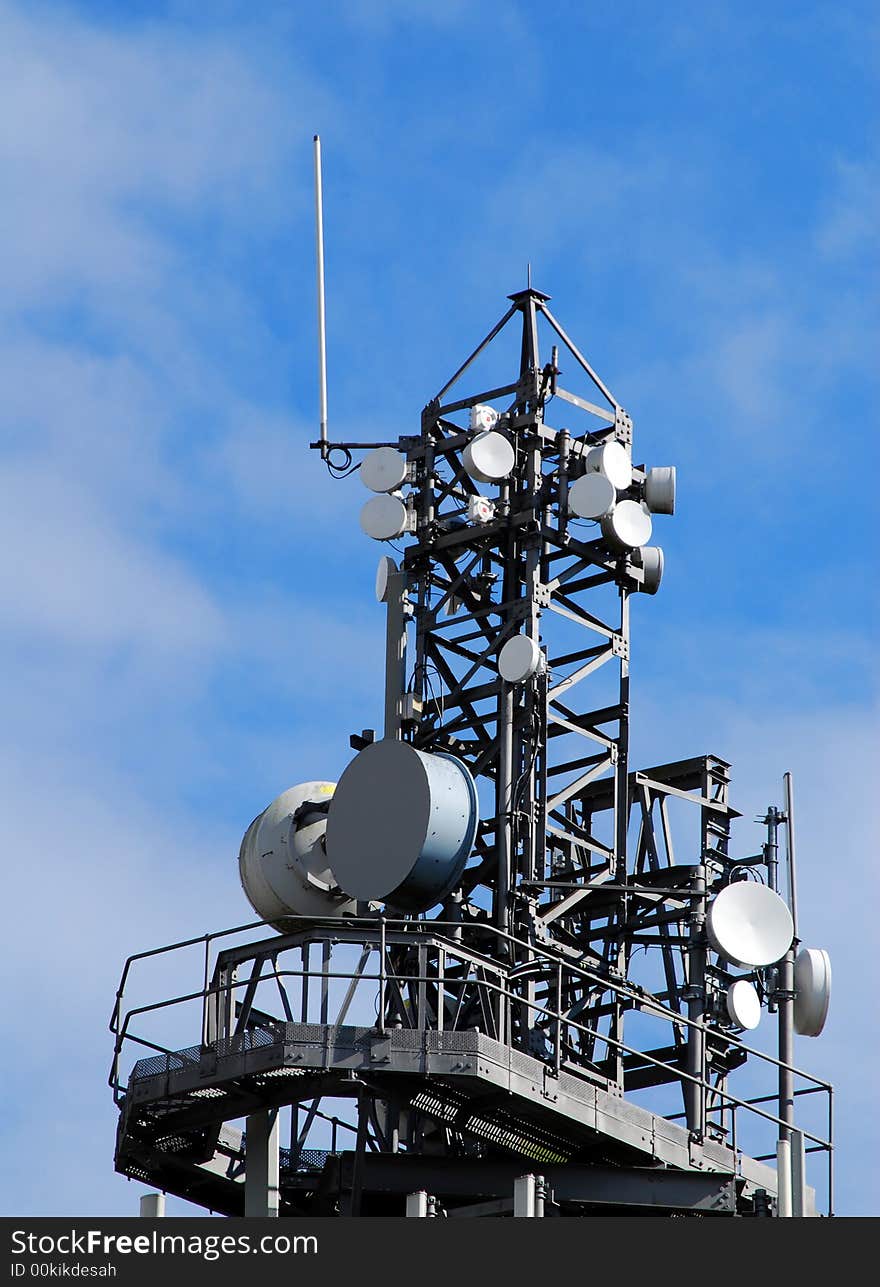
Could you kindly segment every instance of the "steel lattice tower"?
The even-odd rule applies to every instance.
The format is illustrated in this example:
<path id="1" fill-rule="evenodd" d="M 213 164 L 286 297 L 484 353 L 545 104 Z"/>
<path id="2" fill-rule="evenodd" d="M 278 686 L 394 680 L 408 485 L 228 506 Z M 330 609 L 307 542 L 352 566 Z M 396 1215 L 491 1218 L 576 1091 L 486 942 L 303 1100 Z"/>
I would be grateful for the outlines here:
<path id="1" fill-rule="evenodd" d="M 632 459 L 633 422 L 549 309 L 549 297 L 529 285 L 422 412 L 420 430 L 390 443 L 313 443 L 337 474 L 351 471 L 356 452 L 393 449 L 401 458 L 401 558 L 385 562 L 382 595 L 387 611 L 384 736 L 431 756 L 453 754 L 477 782 L 480 818 L 470 858 L 454 888 L 432 907 L 409 909 L 379 900 L 328 907 L 328 916 L 285 915 L 269 936 L 205 936 L 203 984 L 188 995 L 202 1004 L 201 1040 L 184 1051 L 153 1047 L 123 1085 L 119 1061 L 134 1028 L 123 1002 L 129 962 L 114 1013 L 116 1056 L 111 1078 L 121 1108 L 116 1168 L 218 1210 L 291 1214 L 403 1214 L 408 1199 L 414 1214 L 505 1214 L 518 1178 L 560 1215 L 601 1211 L 763 1215 L 777 1210 L 777 1172 L 763 1163 L 776 1145 L 830 1152 L 830 1134 L 795 1129 L 794 1094 L 831 1088 L 792 1067 L 794 941 L 781 963 L 744 972 L 714 950 L 705 925 L 711 901 L 730 886 L 765 871 L 768 888 L 776 887 L 776 831 L 792 814 L 771 808 L 762 852 L 739 859 L 731 853 L 730 764 L 711 754 L 633 772 L 629 760 L 631 595 L 658 589 L 658 559 L 571 510 L 572 487 L 591 470 L 597 448 L 617 444 Z M 749 1050 L 724 1001 L 737 979 L 749 983 L 780 1023 L 779 1060 Z M 508 384 L 463 394 L 468 371 L 507 327 L 520 329 L 520 361 Z M 484 484 L 467 453 L 485 407 L 514 462 L 503 476 Z M 541 664 L 510 681 L 498 667 L 504 646 L 522 635 Z M 776 1114 L 765 1096 L 732 1089 L 731 1074 L 758 1062 L 771 1073 Z M 646 510 L 652 473 L 635 463 L 616 496 Z M 673 843 L 672 806 L 692 809 L 698 827 L 686 853 Z M 743 1145 L 743 1118 L 772 1133 L 764 1154 Z M 560 351 L 592 399 L 563 388 Z M 279 1111 L 292 1106 L 290 1148 L 279 1152 Z M 332 816 L 333 801 L 300 805 L 300 817 Z M 366 729 L 350 739 L 360 755 L 376 737 Z M 356 1105 L 353 1121 L 339 1117 L 342 1101 Z M 367 994 L 373 1014 L 355 1013 Z M 247 1117 L 246 1137 L 229 1123 Z"/>

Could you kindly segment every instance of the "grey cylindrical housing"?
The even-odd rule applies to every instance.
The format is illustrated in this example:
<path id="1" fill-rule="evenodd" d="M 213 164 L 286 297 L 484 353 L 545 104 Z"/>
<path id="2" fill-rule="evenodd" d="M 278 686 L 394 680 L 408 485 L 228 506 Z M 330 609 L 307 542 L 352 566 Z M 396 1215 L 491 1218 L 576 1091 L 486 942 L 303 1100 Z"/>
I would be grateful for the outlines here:
<path id="1" fill-rule="evenodd" d="M 644 492 L 645 502 L 652 513 L 672 515 L 675 510 L 676 482 L 676 467 L 655 467 L 647 470 Z"/>
<path id="2" fill-rule="evenodd" d="M 240 848 L 239 867 L 242 885 L 248 899 L 259 916 L 280 930 L 285 931 L 285 917 L 326 917 L 355 913 L 355 904 L 339 887 L 334 874 L 329 868 L 324 847 L 328 804 L 336 787 L 333 782 L 313 781 L 288 789 L 256 817 L 246 832 Z"/>
<path id="3" fill-rule="evenodd" d="M 410 912 L 425 910 L 441 901 L 458 883 L 474 842 L 478 820 L 477 792 L 469 771 L 457 758 L 443 753 L 426 754 L 396 739 L 385 739 L 365 747 L 343 772 L 330 807 L 326 838 L 328 860 L 343 889 L 356 899 L 387 902 L 392 908 Z"/>

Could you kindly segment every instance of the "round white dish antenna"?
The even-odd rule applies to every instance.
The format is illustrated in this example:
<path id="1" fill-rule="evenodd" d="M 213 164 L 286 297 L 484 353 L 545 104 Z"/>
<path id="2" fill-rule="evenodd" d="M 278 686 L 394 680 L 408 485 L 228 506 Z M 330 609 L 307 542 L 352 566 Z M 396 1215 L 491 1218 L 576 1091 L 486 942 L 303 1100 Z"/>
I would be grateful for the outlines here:
<path id="1" fill-rule="evenodd" d="M 676 467 L 657 467 L 647 470 L 644 494 L 645 502 L 652 513 L 672 515 L 675 509 L 676 479 Z"/>
<path id="2" fill-rule="evenodd" d="M 710 944 L 722 957 L 743 968 L 763 967 L 779 961 L 791 945 L 793 934 L 792 918 L 788 906 L 779 895 L 765 886 L 751 881 L 740 881 L 724 888 L 713 901 L 708 912 L 706 927 Z"/>
<path id="3" fill-rule="evenodd" d="M 498 657 L 498 672 L 507 683 L 519 683 L 544 670 L 546 665 L 545 655 L 537 643 L 529 635 L 519 634 L 507 640 L 500 650 Z"/>
<path id="4" fill-rule="evenodd" d="M 496 432 L 486 432 L 478 435 L 469 442 L 462 453 L 462 462 L 466 471 L 473 480 L 484 483 L 497 482 L 507 477 L 514 468 L 515 456 L 513 446 L 506 437 Z"/>
<path id="5" fill-rule="evenodd" d="M 297 916 L 325 917 L 356 913 L 356 904 L 339 887 L 327 860 L 324 844 L 329 805 L 336 787 L 334 782 L 314 781 L 297 785 L 284 792 L 253 821 L 244 836 L 239 855 L 239 871 L 244 892 L 257 914 L 282 932 L 291 930 L 291 923 L 284 924 L 284 917 Z"/>
<path id="6" fill-rule="evenodd" d="M 403 454 L 391 447 L 382 447 L 373 450 L 362 460 L 359 471 L 361 480 L 366 487 L 377 493 L 385 493 L 397 490 L 407 479 L 407 460 Z"/>
<path id="7" fill-rule="evenodd" d="M 646 544 L 650 539 L 652 531 L 652 524 L 650 516 L 639 502 L 624 499 L 616 505 L 614 509 L 601 519 L 603 535 L 610 545 L 619 550 L 632 549 Z"/>
<path id="8" fill-rule="evenodd" d="M 651 595 L 656 594 L 662 580 L 664 565 L 664 554 L 661 547 L 645 546 L 635 551 L 632 559 L 642 569 L 644 577 L 643 583 L 637 588 L 639 592 Z"/>
<path id="9" fill-rule="evenodd" d="M 804 948 L 797 954 L 794 970 L 794 1027 L 798 1034 L 813 1037 L 818 1036 L 823 1030 L 829 1009 L 831 989 L 831 964 L 829 955 L 826 950 Z"/>
<path id="10" fill-rule="evenodd" d="M 470 408 L 469 426 L 471 431 L 480 433 L 493 430 L 499 419 L 499 413 L 491 406 L 487 404 L 478 404 Z"/>
<path id="11" fill-rule="evenodd" d="M 382 603 L 387 599 L 389 578 L 398 572 L 398 566 L 394 559 L 389 556 L 381 556 L 377 568 L 375 583 L 375 591 L 377 602 Z"/>
<path id="12" fill-rule="evenodd" d="M 580 518 L 597 520 L 607 514 L 615 505 L 616 493 L 614 485 L 603 473 L 589 472 L 580 477 L 571 485 L 568 495 L 568 504 L 570 511 Z"/>
<path id="13" fill-rule="evenodd" d="M 360 522 L 363 531 L 375 540 L 391 540 L 401 536 L 407 527 L 408 516 L 406 506 L 399 497 L 388 494 L 376 495 L 366 502 L 361 511 Z"/>
<path id="14" fill-rule="evenodd" d="M 619 442 L 614 441 L 595 447 L 587 454 L 586 462 L 588 471 L 601 472 L 619 491 L 628 488 L 632 482 L 632 464 L 626 448 Z"/>
<path id="15" fill-rule="evenodd" d="M 339 880 L 354 897 L 368 901 L 385 901 L 393 908 L 408 911 L 426 910 L 444 899 L 459 882 L 474 842 L 478 821 L 477 791 L 468 769 L 454 757 L 443 752 L 428 754 L 396 739 L 383 739 L 364 748 L 348 765 L 337 786 L 327 822 L 327 857 Z"/>
<path id="16" fill-rule="evenodd" d="M 747 979 L 737 979 L 726 990 L 726 1006 L 729 1017 L 732 1022 L 743 1029 L 752 1030 L 758 1027 L 761 1016 L 761 1003 L 756 989 Z"/>

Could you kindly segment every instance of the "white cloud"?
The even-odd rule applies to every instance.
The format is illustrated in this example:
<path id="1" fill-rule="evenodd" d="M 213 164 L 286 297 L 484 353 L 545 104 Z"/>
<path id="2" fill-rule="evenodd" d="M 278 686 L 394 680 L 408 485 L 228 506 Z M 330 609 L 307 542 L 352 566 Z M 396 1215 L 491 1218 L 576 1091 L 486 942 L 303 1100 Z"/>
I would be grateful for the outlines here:
<path id="1" fill-rule="evenodd" d="M 0 470 L 0 612 L 5 630 L 2 845 L 9 864 L 12 952 L 31 956 L 14 1020 L 23 1092 L 50 1085 L 62 1051 L 67 1075 L 58 1114 L 18 1120 L 9 1152 L 32 1158 L 63 1140 L 77 1165 L 57 1180 L 54 1209 L 83 1212 L 82 1175 L 88 1173 L 94 1211 L 133 1207 L 109 1172 L 114 1117 L 103 1081 L 106 1016 L 122 957 L 133 948 L 248 917 L 233 865 L 242 828 L 275 790 L 314 773 L 331 775 L 349 755 L 344 733 L 379 719 L 382 613 L 371 601 L 376 548 L 358 542 L 359 483 L 331 484 L 305 446 L 315 429 L 278 411 L 273 399 L 281 341 L 242 295 L 236 256 L 256 236 L 270 238 L 308 200 L 308 166 L 285 182 L 292 131 L 308 140 L 314 115 L 333 116 L 333 101 L 300 65 L 282 86 L 264 49 L 259 68 L 234 35 L 149 23 L 101 30 L 65 9 L 0 3 L 0 164 L 5 174 L 4 237 L 0 246 L 0 370 L 5 458 Z M 572 291 L 634 263 L 687 321 L 674 360 L 639 367 L 620 383 L 627 400 L 662 382 L 685 409 L 675 453 L 703 450 L 706 423 L 743 433 L 735 449 L 762 460 L 766 425 L 785 419 L 787 448 L 810 441 L 810 403 L 833 387 L 840 371 L 867 366 L 866 303 L 852 284 L 818 318 L 799 283 L 805 253 L 834 265 L 862 253 L 871 177 L 856 163 L 840 162 L 838 196 L 792 256 L 723 255 L 706 231 L 700 204 L 712 174 L 696 157 L 683 167 L 647 133 L 623 153 L 573 145 L 486 175 L 483 209 L 449 198 L 461 231 L 438 237 L 437 255 L 462 253 L 455 274 L 480 291 L 529 256 L 564 269 Z M 849 882 L 877 891 L 868 855 L 877 828 L 865 811 L 868 714 L 827 699 L 797 640 L 729 632 L 725 615 L 694 644 L 687 664 L 708 680 L 697 701 L 637 713 L 654 724 L 659 759 L 710 749 L 735 760 L 735 800 L 749 812 L 764 808 L 783 768 L 794 767 L 798 783 L 803 914 L 819 944 L 832 946 L 838 979 L 829 1042 L 814 1049 L 855 1103 L 855 998 L 865 979 L 852 943 L 870 940 L 870 897 L 853 910 Z M 387 295 L 338 323 L 355 358 L 339 378 L 359 396 L 365 371 L 389 399 L 397 396 L 394 362 L 357 349 L 394 306 Z M 352 14 L 387 38 L 406 25 L 459 25 L 468 5 L 407 6 L 396 1 Z M 456 119 L 429 113 L 416 141 L 426 168 L 457 130 Z M 435 302 L 406 312 L 413 347 L 435 345 Z M 228 567 L 252 534 L 277 554 L 274 566 Z M 827 634 L 810 642 L 836 670 L 860 641 Z M 46 1213 L 43 1178 L 35 1169 L 16 1181 L 23 1208 Z M 591 330 L 639 302 L 589 295 Z M 382 193 L 366 211 L 406 232 L 407 211 Z M 358 603 L 338 603 L 333 575 L 342 569 L 365 585 Z M 391 276 L 401 298 L 416 299 L 424 284 L 401 264 Z M 229 524 L 239 545 L 201 558 L 191 547 L 223 534 Z M 711 697 L 724 680 L 721 653 L 740 670 L 727 701 Z M 236 701 L 265 702 L 248 726 Z M 52 1014 L 52 1025 L 32 1035 L 33 1015 Z M 209 780 L 211 812 L 192 801 Z M 346 217 L 374 228 L 360 205 Z M 360 423 L 349 436 L 367 438 L 377 426 Z M 351 165 L 374 163 L 368 147 Z M 828 885 L 828 868 L 848 873 Z"/>
<path id="2" fill-rule="evenodd" d="M 6 179 L 2 263 L 5 299 L 40 301 L 47 292 L 86 286 L 90 294 L 144 290 L 170 269 L 187 269 L 154 221 L 169 216 L 247 221 L 247 226 L 279 216 L 277 172 L 300 111 L 317 99 L 326 104 L 312 77 L 302 69 L 287 88 L 282 112 L 277 89 L 227 39 L 152 24 L 127 32 L 98 28 L 68 12 L 38 10 L 7 4 L 0 11 L 0 159 Z"/>
<path id="3" fill-rule="evenodd" d="M 410 28 L 415 25 L 440 28 L 459 27 L 474 11 L 473 0 L 446 0 L 442 3 L 436 3 L 432 0 L 351 0 L 345 7 L 345 20 L 372 32 L 384 35 L 397 30 Z"/>
<path id="4" fill-rule="evenodd" d="M 69 480 L 34 466 L 18 465 L 0 471 L 0 484 L 7 495 L 0 514 L 0 605 L 0 613 L 7 631 L 77 645 L 130 646 L 137 650 L 172 652 L 213 652 L 223 639 L 223 624 L 220 611 L 208 592 L 178 561 L 117 529 Z"/>
<path id="5" fill-rule="evenodd" d="M 15 1000 L 3 1022 L 17 1055 L 6 1092 L 17 1107 L 4 1124 L 4 1153 L 19 1162 L 2 1199 L 5 1210 L 23 1215 L 136 1213 L 136 1197 L 111 1170 L 115 1115 L 107 1079 L 113 1047 L 107 1025 L 123 963 L 129 953 L 195 935 L 220 924 L 243 923 L 253 918 L 236 882 L 237 835 L 226 833 L 210 819 L 159 818 L 153 803 L 140 797 L 104 762 L 99 776 L 80 771 L 70 755 L 55 756 L 49 737 L 40 748 L 1 754 L 0 839 L 7 885 L 4 936 L 9 960 L 16 963 Z M 146 1004 L 190 989 L 198 964 L 187 956 L 184 974 L 158 966 L 135 979 L 126 1004 Z M 189 1043 L 192 1023 L 169 1016 L 163 1026 L 169 1043 Z M 46 1188 L 44 1170 L 28 1160 L 53 1154 L 51 1188 Z M 144 1035 L 156 1030 L 146 1018 L 138 1030 Z"/>
<path id="6" fill-rule="evenodd" d="M 821 253 L 834 260 L 851 259 L 862 254 L 877 244 L 880 225 L 880 172 L 876 163 L 840 159 L 837 164 L 837 185 L 817 232 L 816 243 Z"/>

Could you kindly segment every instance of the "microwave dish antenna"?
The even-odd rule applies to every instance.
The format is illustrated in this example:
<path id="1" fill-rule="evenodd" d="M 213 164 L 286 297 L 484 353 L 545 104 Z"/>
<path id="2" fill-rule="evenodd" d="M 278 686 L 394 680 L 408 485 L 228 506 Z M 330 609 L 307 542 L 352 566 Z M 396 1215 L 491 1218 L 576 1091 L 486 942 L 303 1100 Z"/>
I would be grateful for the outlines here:
<path id="1" fill-rule="evenodd" d="M 831 994 L 831 963 L 829 953 L 822 949 L 803 948 L 797 955 L 794 968 L 795 999 L 794 1004 L 794 1027 L 798 1034 L 811 1037 L 818 1037 L 824 1029 L 829 1009 Z"/>
<path id="2" fill-rule="evenodd" d="M 745 1030 L 753 1030 L 758 1027 L 761 1017 L 761 1002 L 757 991 L 752 983 L 745 979 L 736 979 L 728 988 L 726 994 L 726 1008 L 731 1021 Z"/>
<path id="3" fill-rule="evenodd" d="M 742 880 L 725 887 L 715 898 L 709 908 L 706 929 L 711 944 L 720 956 L 743 968 L 756 968 L 775 964 L 785 955 L 792 943 L 793 929 L 791 913 L 782 898 L 763 884 Z"/>

